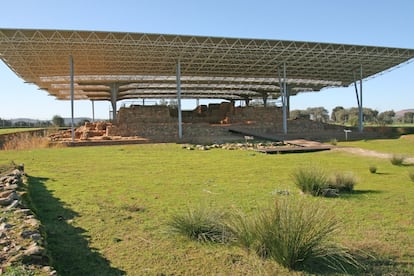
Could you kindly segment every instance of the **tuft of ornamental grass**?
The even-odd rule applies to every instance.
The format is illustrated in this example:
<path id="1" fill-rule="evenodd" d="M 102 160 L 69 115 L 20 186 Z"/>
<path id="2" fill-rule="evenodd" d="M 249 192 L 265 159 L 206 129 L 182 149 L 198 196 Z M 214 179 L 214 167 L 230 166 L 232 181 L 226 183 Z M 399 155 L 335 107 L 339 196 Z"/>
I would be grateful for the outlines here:
<path id="1" fill-rule="evenodd" d="M 299 168 L 295 170 L 292 176 L 295 184 L 302 192 L 306 194 L 310 194 L 314 196 L 318 196 L 322 194 L 322 191 L 328 187 L 328 179 L 325 173 L 321 169 L 313 168 Z"/>
<path id="2" fill-rule="evenodd" d="M 333 243 L 331 238 L 335 236 L 340 227 L 338 221 L 331 210 L 317 201 L 310 201 L 303 198 L 286 197 L 277 199 L 274 205 L 256 215 L 248 216 L 241 213 L 233 213 L 228 220 L 228 227 L 235 238 L 237 244 L 250 251 L 256 252 L 260 257 L 272 259 L 284 267 L 293 270 L 307 270 L 330 269 L 345 272 L 347 267 L 360 267 L 360 265 L 345 247 Z"/>
<path id="3" fill-rule="evenodd" d="M 402 166 L 404 162 L 405 158 L 405 157 L 401 155 L 397 155 L 395 154 L 391 157 L 390 161 L 392 165 L 398 166 Z"/>
<path id="4" fill-rule="evenodd" d="M 409 177 L 413 183 L 414 181 L 414 171 L 410 171 L 412 172 L 409 172 Z"/>
<path id="5" fill-rule="evenodd" d="M 199 206 L 199 207 L 192 209 L 188 208 L 186 212 L 174 214 L 168 223 L 169 228 L 171 233 L 177 233 L 188 237 L 191 239 L 203 242 L 209 242 L 224 243 L 229 240 L 229 233 L 223 221 L 225 216 L 224 212 L 219 211 Z"/>
<path id="6" fill-rule="evenodd" d="M 369 169 L 370 173 L 375 174 L 377 171 L 377 167 L 375 165 L 371 165 L 370 167 L 369 165 Z"/>
<path id="7" fill-rule="evenodd" d="M 341 192 L 352 192 L 357 181 L 356 178 L 352 172 L 337 172 L 330 180 L 328 186 L 333 189 L 338 189 L 340 193 Z"/>

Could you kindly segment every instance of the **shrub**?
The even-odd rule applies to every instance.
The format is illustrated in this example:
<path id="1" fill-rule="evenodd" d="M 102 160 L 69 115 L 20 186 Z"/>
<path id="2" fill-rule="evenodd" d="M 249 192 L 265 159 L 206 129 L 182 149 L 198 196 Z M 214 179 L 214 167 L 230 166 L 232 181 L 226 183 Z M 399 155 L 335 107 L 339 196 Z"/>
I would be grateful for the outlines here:
<path id="1" fill-rule="evenodd" d="M 391 164 L 394 165 L 399 166 L 403 165 L 404 161 L 404 156 L 398 155 L 393 155 L 390 160 Z"/>
<path id="2" fill-rule="evenodd" d="M 410 171 L 412 172 L 409 172 L 409 178 L 412 179 L 410 180 L 414 182 L 414 171 Z"/>
<path id="3" fill-rule="evenodd" d="M 298 168 L 293 174 L 294 182 L 297 187 L 304 193 L 311 194 L 317 196 L 321 194 L 323 189 L 328 188 L 328 180 L 325 174 L 322 170 L 314 168 Z"/>
<path id="4" fill-rule="evenodd" d="M 230 233 L 230 236 L 232 236 L 235 243 L 239 245 L 243 248 L 248 250 L 253 249 L 258 247 L 256 243 L 258 239 L 257 235 L 258 233 L 257 229 L 254 228 L 258 226 L 255 216 L 248 216 L 241 211 L 236 211 L 231 213 L 231 215 L 227 218 L 226 223 L 226 227 Z"/>
<path id="5" fill-rule="evenodd" d="M 352 192 L 356 183 L 356 179 L 354 175 L 350 172 L 341 173 L 343 172 L 339 173 L 337 173 L 330 179 L 328 187 L 334 189 L 338 189 L 340 193 L 341 192 Z"/>
<path id="6" fill-rule="evenodd" d="M 274 206 L 261 212 L 255 216 L 248 216 L 238 213 L 233 215 L 229 221 L 228 227 L 234 236 L 237 243 L 246 249 L 254 251 L 261 257 L 273 259 L 281 265 L 289 269 L 310 269 L 323 266 L 328 267 L 335 270 L 346 271 L 345 266 L 350 265 L 357 267 L 360 266 L 355 259 L 349 254 L 347 249 L 331 242 L 331 238 L 339 228 L 339 224 L 332 212 L 324 206 L 315 201 L 305 201 L 305 198 L 297 199 L 293 197 L 285 197 L 283 198 L 278 198 Z"/>
<path id="7" fill-rule="evenodd" d="M 369 168 L 369 171 L 373 174 L 375 174 L 377 171 L 377 167 L 373 165 L 372 164 Z"/>
<path id="8" fill-rule="evenodd" d="M 7 267 L 4 272 L 4 275 L 9 276 L 31 276 L 36 274 L 34 272 L 27 269 L 22 265 L 15 265 L 13 266 Z"/>
<path id="9" fill-rule="evenodd" d="M 229 240 L 228 232 L 223 221 L 225 214 L 222 212 L 212 210 L 208 208 L 199 207 L 195 209 L 188 209 L 187 212 L 179 214 L 174 214 L 168 224 L 172 232 L 178 233 L 186 236 L 192 239 L 202 242 L 217 242 L 222 243 Z"/>

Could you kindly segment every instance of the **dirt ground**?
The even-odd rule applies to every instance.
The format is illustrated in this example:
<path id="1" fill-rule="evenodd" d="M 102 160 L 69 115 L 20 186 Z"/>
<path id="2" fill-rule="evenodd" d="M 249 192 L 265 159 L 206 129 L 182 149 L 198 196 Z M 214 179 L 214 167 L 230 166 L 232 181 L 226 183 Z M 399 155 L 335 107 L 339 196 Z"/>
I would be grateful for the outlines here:
<path id="1" fill-rule="evenodd" d="M 351 147 L 337 147 L 331 150 L 340 151 L 341 151 L 350 153 L 363 156 L 375 157 L 377 158 L 388 159 L 392 158 L 393 154 L 377 152 L 377 151 L 368 150 L 359 148 Z M 407 163 L 414 164 L 414 158 L 412 157 L 407 157 L 404 159 L 406 164 Z"/>

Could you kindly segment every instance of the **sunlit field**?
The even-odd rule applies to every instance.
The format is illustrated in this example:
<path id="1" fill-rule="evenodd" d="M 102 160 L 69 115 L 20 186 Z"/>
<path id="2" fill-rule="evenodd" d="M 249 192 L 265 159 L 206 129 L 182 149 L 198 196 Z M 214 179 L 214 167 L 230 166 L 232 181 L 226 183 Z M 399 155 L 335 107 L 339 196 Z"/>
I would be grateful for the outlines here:
<path id="1" fill-rule="evenodd" d="M 414 183 L 408 175 L 414 171 L 413 165 L 394 166 L 388 160 L 354 155 L 344 152 L 331 151 L 312 153 L 267 155 L 251 151 L 214 149 L 205 151 L 183 149 L 177 144 L 148 144 L 140 145 L 43 149 L 19 151 L 0 151 L 0 164 L 11 163 L 24 163 L 28 177 L 29 191 L 35 211 L 45 228 L 49 250 L 55 268 L 60 275 L 301 275 L 313 274 L 309 271 L 290 271 L 270 259 L 263 259 L 233 244 L 200 243 L 183 236 L 170 233 L 168 223 L 173 215 L 200 206 L 229 212 L 240 210 L 247 214 L 253 214 L 271 205 L 280 195 L 279 191 L 288 191 L 291 197 L 308 197 L 333 211 L 341 226 L 333 239 L 355 253 L 364 267 L 353 273 L 371 275 L 405 275 L 414 274 Z M 339 198 L 326 198 L 300 194 L 292 178 L 293 173 L 300 168 L 310 166 L 322 169 L 328 174 L 340 172 L 352 172 L 356 177 L 357 183 L 352 193 L 341 194 Z M 399 139 L 352 142 L 340 144 L 368 148 L 382 152 L 401 153 L 414 157 L 414 136 L 410 135 Z M 372 174 L 369 170 L 369 166 L 376 166 L 377 172 Z"/>

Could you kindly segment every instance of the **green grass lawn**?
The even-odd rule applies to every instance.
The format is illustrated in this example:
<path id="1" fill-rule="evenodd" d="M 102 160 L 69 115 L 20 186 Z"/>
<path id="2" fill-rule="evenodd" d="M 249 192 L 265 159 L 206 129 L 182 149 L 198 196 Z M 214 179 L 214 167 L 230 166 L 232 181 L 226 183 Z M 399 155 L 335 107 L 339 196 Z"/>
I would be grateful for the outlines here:
<path id="1" fill-rule="evenodd" d="M 269 260 L 261 260 L 254 254 L 248 254 L 238 247 L 227 245 L 201 244 L 179 236 L 173 236 L 168 233 L 166 224 L 173 213 L 185 211 L 188 206 L 205 206 L 228 210 L 239 208 L 248 213 L 270 205 L 275 196 L 277 190 L 288 190 L 292 193 L 299 193 L 292 180 L 292 172 L 298 167 L 311 166 L 323 168 L 329 173 L 341 171 L 351 171 L 358 179 L 355 192 L 336 199 L 316 198 L 334 211 L 343 224 L 342 231 L 335 237 L 337 241 L 356 251 L 362 250 L 372 256 L 363 260 L 368 275 L 403 275 L 414 274 L 414 183 L 408 178 L 408 172 L 414 170 L 413 166 L 392 166 L 388 160 L 363 157 L 341 152 L 325 152 L 278 155 L 267 155 L 246 151 L 229 151 L 218 149 L 207 151 L 191 151 L 174 144 L 142 145 L 42 149 L 27 151 L 0 151 L 0 165 L 11 162 L 24 163 L 29 179 L 29 191 L 37 214 L 44 225 L 47 236 L 48 247 L 59 275 L 301 275 L 306 273 L 288 271 Z M 359 142 L 373 144 L 378 151 L 398 150 L 405 151 L 398 140 Z M 378 167 L 378 174 L 371 174 L 368 169 L 371 164 Z M 389 147 L 383 147 L 383 143 L 390 143 Z M 407 141 L 413 141 L 411 136 Z"/>
<path id="2" fill-rule="evenodd" d="M 343 142 L 338 143 L 338 145 L 343 146 L 348 146 L 357 147 L 370 150 L 373 150 L 385 153 L 390 153 L 404 155 L 414 157 L 414 135 L 404 135 L 397 139 L 386 139 L 370 140 Z"/>
<path id="3" fill-rule="evenodd" d="M 0 135 L 4 134 L 8 134 L 12 133 L 21 132 L 29 131 L 41 129 L 42 128 L 0 128 Z"/>

